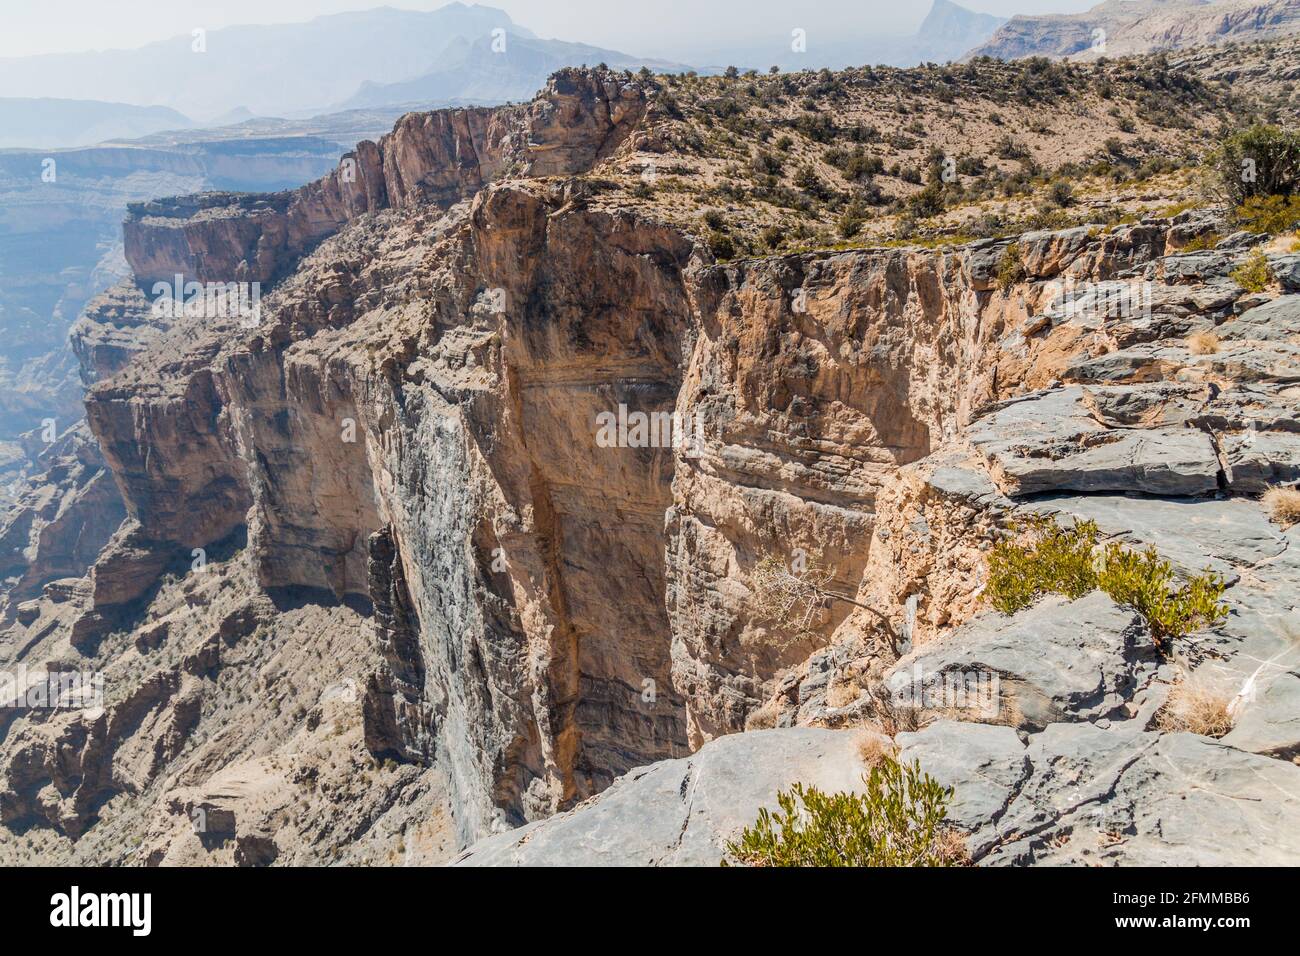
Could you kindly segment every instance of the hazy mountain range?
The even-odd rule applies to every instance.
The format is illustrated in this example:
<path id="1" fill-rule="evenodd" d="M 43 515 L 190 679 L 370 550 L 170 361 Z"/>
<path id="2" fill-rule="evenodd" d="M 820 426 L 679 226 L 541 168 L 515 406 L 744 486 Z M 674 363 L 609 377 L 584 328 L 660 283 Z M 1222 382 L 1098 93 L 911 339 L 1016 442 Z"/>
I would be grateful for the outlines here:
<path id="1" fill-rule="evenodd" d="M 0 97 L 0 149 L 18 147 L 47 148 L 87 146 L 114 138 L 145 136 L 162 130 L 183 128 L 191 125 L 191 120 L 176 110 L 159 106 L 144 106 L 88 100 Z"/>
<path id="2" fill-rule="evenodd" d="M 0 59 L 0 88 L 10 97 L 108 100 L 117 103 L 168 107 L 207 125 L 226 118 L 232 109 L 262 116 L 304 116 L 362 97 L 367 105 L 394 101 L 377 91 L 396 84 L 396 96 L 408 99 L 424 78 L 441 99 L 499 100 L 532 95 L 554 68 L 587 62 L 674 69 L 684 67 L 579 44 L 540 39 L 498 9 L 454 3 L 429 13 L 385 8 L 319 17 L 304 23 L 230 27 L 194 37 L 187 34 L 134 49 Z"/>
<path id="3" fill-rule="evenodd" d="M 884 63 L 899 66 L 952 59 L 988 39 L 1005 20 L 969 11 L 947 0 L 937 0 L 916 35 L 832 40 L 816 35 L 797 53 L 787 37 L 774 42 L 774 48 L 720 49 L 714 63 L 671 62 L 567 40 L 541 38 L 498 9 L 454 3 L 429 13 L 385 8 L 319 17 L 305 23 L 231 27 L 195 36 L 184 35 L 132 49 L 0 59 L 0 145 L 46 148 L 69 147 L 196 126 L 212 127 L 259 117 L 301 118 L 341 109 L 405 106 L 424 108 L 528 99 L 561 67 L 605 63 L 613 68 L 716 72 L 728 65 L 764 69 L 774 64 L 793 69 Z"/>

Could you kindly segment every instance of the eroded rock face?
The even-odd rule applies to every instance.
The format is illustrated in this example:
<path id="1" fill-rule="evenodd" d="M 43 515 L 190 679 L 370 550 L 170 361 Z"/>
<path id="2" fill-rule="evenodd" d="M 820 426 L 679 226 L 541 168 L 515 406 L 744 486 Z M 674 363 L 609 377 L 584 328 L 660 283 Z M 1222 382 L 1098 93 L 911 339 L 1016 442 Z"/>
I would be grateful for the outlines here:
<path id="1" fill-rule="evenodd" d="M 28 481 L 26 491 L 0 524 L 0 577 L 3 577 L 4 617 L 12 621 L 20 605 L 38 596 L 45 585 L 59 579 L 79 577 L 86 573 L 126 515 L 113 478 L 83 422 L 78 424 L 41 450 L 34 459 L 43 472 Z"/>
<path id="2" fill-rule="evenodd" d="M 1210 566 L 1230 580 L 1234 617 L 1207 639 L 1235 671 L 1266 659 L 1226 764 L 1292 754 L 1286 593 L 1296 593 L 1290 541 L 1246 496 L 1293 473 L 1295 357 L 1284 306 L 1247 300 L 1227 277 L 1250 237 L 1203 254 L 1165 255 L 1208 225 L 1196 216 L 1019 237 L 1024 280 L 1008 289 L 996 279 L 1008 240 L 945 249 L 868 249 L 717 264 L 693 235 L 600 199 L 592 164 L 634 142 L 645 106 L 637 84 L 574 72 L 526 107 L 406 116 L 391 136 L 358 152 L 355 182 L 339 173 L 290 195 L 197 197 L 139 211 L 131 247 L 138 282 L 188 269 L 199 279 L 267 281 L 259 324 L 192 315 L 156 322 L 144 292 L 120 289 L 78 326 L 92 387 L 86 413 L 128 515 L 84 582 L 45 596 L 14 646 L 100 661 L 129 639 L 150 666 L 125 685 L 170 688 L 145 710 L 174 715 L 174 701 L 224 701 L 237 690 L 226 647 L 270 675 L 318 676 L 274 629 L 274 651 L 252 640 L 274 595 L 306 622 L 347 622 L 351 715 L 336 745 L 313 711 L 275 723 L 274 749 L 302 736 L 322 754 L 380 761 L 388 777 L 371 810 L 393 821 L 399 794 L 428 807 L 447 794 L 456 843 L 552 816 L 606 790 L 608 801 L 500 842 L 500 860 L 524 859 L 552 831 L 557 860 L 597 851 L 583 824 L 645 799 L 664 833 L 681 828 L 680 784 L 722 753 L 720 768 L 771 758 L 820 775 L 847 788 L 858 775 L 841 733 L 735 734 L 761 726 L 866 725 L 890 670 L 996 670 L 1019 716 L 980 726 L 978 752 L 1007 794 L 980 789 L 959 814 L 968 830 L 990 832 L 1034 770 L 1031 741 L 1112 720 L 1167 747 L 1152 726 L 1172 677 L 1134 616 L 1101 596 L 1043 604 L 1007 621 L 986 614 L 984 552 L 1014 521 L 1040 514 L 1096 521 L 1105 536 L 1158 548 L 1185 574 Z M 5 736 L 4 759 L 21 798 L 9 813 L 91 838 L 98 803 L 128 794 L 156 812 L 144 834 L 149 862 L 183 862 L 214 854 L 255 865 L 309 853 L 274 831 L 302 779 L 260 750 L 227 776 L 211 771 L 229 752 L 183 753 L 184 739 L 220 722 L 205 711 L 174 735 L 111 733 L 78 778 L 41 792 L 51 746 L 25 717 Z M 255 606 L 235 609 L 197 643 L 165 609 L 203 561 L 232 550 Z M 802 622 L 759 614 L 754 567 L 771 557 L 817 567 L 828 591 Z M 697 849 L 636 833 L 609 860 L 712 862 L 733 823 L 724 786 Z M 1185 336 L 1215 326 L 1232 347 L 1193 355 Z M 743 811 L 792 778 L 773 771 L 746 786 Z M 195 809 L 217 819 L 208 842 L 184 834 Z M 1115 307 L 1110 292 L 1138 286 L 1150 308 Z M 78 719 L 47 733 L 91 734 Z M 1067 283 L 1086 293 L 1061 306 Z M 647 415 L 655 438 L 628 422 Z M 150 745 L 155 762 L 126 756 Z"/>
<path id="3" fill-rule="evenodd" d="M 406 114 L 378 143 L 363 141 L 329 176 L 293 191 L 273 194 L 210 193 L 129 205 L 124 229 L 125 255 L 138 285 L 172 281 L 177 274 L 198 282 L 270 282 L 292 269 L 301 256 L 361 214 L 428 203 L 447 205 L 471 197 L 489 183 L 508 175 L 554 176 L 581 173 L 618 147 L 644 113 L 646 97 L 639 86 L 569 69 L 555 75 L 535 102 L 515 108 L 482 108 Z"/>
<path id="4" fill-rule="evenodd" d="M 1137 3 L 1108 0 L 1083 13 L 1067 15 L 1016 16 L 999 28 L 987 42 L 966 54 L 970 57 L 986 55 L 1007 59 L 1035 55 L 1084 59 L 1248 41 L 1285 36 L 1300 31 L 1300 10 L 1292 0 L 1229 0 L 1211 5 L 1200 0 L 1147 0 Z"/>

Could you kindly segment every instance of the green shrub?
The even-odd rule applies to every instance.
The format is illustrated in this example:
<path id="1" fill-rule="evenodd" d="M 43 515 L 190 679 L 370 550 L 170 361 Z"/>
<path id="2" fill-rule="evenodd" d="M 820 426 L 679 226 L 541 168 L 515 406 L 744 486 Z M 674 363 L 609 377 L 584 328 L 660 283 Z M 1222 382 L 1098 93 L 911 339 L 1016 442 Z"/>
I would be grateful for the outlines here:
<path id="1" fill-rule="evenodd" d="M 1005 249 L 999 263 L 997 275 L 997 284 L 999 289 L 1005 293 L 1025 278 L 1027 273 L 1023 263 L 1020 247 L 1015 243 L 1011 243 Z"/>
<path id="2" fill-rule="evenodd" d="M 1067 182 L 1061 181 L 1057 181 L 1052 184 L 1048 193 L 1048 198 L 1051 203 L 1059 207 L 1067 207 L 1071 205 L 1075 202 L 1073 187 Z"/>
<path id="3" fill-rule="evenodd" d="M 1032 539 L 1027 545 L 1008 540 L 997 543 L 989 554 L 989 579 L 984 593 L 995 608 L 1008 615 L 1029 606 L 1046 594 L 1061 594 L 1073 601 L 1098 588 L 1119 604 L 1141 615 L 1158 645 L 1165 648 L 1170 641 L 1226 619 L 1227 609 L 1219 600 L 1227 587 L 1222 577 L 1208 570 L 1175 588 L 1175 574 L 1170 563 L 1161 559 L 1153 547 L 1141 552 L 1130 551 L 1114 541 L 1098 552 L 1098 525 L 1088 520 L 1065 529 L 1046 519 L 1036 517 L 1028 526 Z"/>
<path id="4" fill-rule="evenodd" d="M 784 231 L 779 227 L 775 225 L 770 225 L 761 229 L 760 234 L 760 240 L 768 249 L 775 250 L 781 247 L 784 241 Z"/>
<path id="5" fill-rule="evenodd" d="M 1034 518 L 1028 526 L 1035 538 L 1031 547 L 1007 541 L 998 542 L 989 555 L 989 578 L 986 592 L 993 606 L 1004 613 L 1010 614 L 1027 607 L 1046 594 L 1060 593 L 1073 600 L 1085 595 L 1097 587 L 1094 552 L 1099 533 L 1095 522 L 1082 522 L 1070 528 L 1062 528 L 1046 518 Z"/>
<path id="6" fill-rule="evenodd" d="M 1300 222 L 1300 196 L 1285 197 L 1278 195 L 1250 197 L 1235 210 L 1234 219 L 1243 228 L 1255 232 L 1277 235 L 1293 230 Z"/>
<path id="7" fill-rule="evenodd" d="M 944 190 L 942 182 L 934 181 L 907 199 L 907 206 L 914 215 L 921 218 L 925 218 L 943 213 L 945 207 L 944 196 Z"/>
<path id="8" fill-rule="evenodd" d="M 736 252 L 734 241 L 727 233 L 719 231 L 711 231 L 708 237 L 708 243 L 710 250 L 716 259 L 723 260 L 734 258 Z"/>
<path id="9" fill-rule="evenodd" d="M 1300 134 L 1274 126 L 1257 124 L 1227 137 L 1211 157 L 1209 163 L 1230 204 L 1235 207 L 1243 204 L 1248 198 L 1256 196 L 1290 196 L 1300 191 Z"/>
<path id="10" fill-rule="evenodd" d="M 1125 550 L 1118 543 L 1111 543 L 1105 552 L 1103 565 L 1097 576 L 1098 586 L 1120 605 L 1131 608 L 1145 620 L 1157 644 L 1164 647 L 1173 639 L 1218 623 L 1227 617 L 1227 608 L 1219 602 L 1227 585 L 1220 576 L 1208 570 L 1180 587 L 1174 588 L 1175 574 L 1169 562 L 1162 560 L 1154 548 L 1138 553 Z"/>
<path id="11" fill-rule="evenodd" d="M 1258 249 L 1254 249 L 1248 256 L 1244 263 L 1230 273 L 1230 278 L 1248 293 L 1258 293 L 1264 291 L 1271 283 L 1273 277 L 1264 253 Z"/>
<path id="12" fill-rule="evenodd" d="M 942 824 L 952 792 L 921 771 L 917 761 L 908 766 L 887 755 L 869 771 L 866 794 L 826 793 L 796 783 L 790 792 L 778 793 L 779 814 L 761 808 L 756 825 L 745 829 L 739 841 L 727 843 L 728 856 L 742 866 L 813 867 L 949 866 L 961 862 Z"/>
<path id="13" fill-rule="evenodd" d="M 857 204 L 851 204 L 839 218 L 837 226 L 840 236 L 845 239 L 852 239 L 860 233 L 865 220 L 863 211 Z"/>
<path id="14" fill-rule="evenodd" d="M 1222 239 L 1223 237 L 1216 232 L 1211 231 L 1194 238 L 1181 247 L 1180 252 L 1189 252 L 1213 250 Z"/>

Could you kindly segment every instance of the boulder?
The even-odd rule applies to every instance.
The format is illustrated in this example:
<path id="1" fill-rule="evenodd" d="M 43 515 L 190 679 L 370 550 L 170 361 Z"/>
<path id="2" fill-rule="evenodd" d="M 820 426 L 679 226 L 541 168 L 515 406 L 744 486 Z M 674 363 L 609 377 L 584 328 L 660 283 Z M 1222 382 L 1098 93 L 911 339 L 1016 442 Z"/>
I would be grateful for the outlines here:
<path id="1" fill-rule="evenodd" d="M 1007 403 L 971 426 L 970 439 L 988 462 L 994 478 L 1005 493 L 1020 496 L 1050 491 L 1137 491 L 1158 495 L 1181 496 L 1211 492 L 1218 487 L 1219 462 L 1211 438 L 1201 431 L 1183 427 L 1132 429 L 1113 429 L 1100 422 L 1087 406 L 1084 388 L 1075 386 L 1033 394 Z"/>
<path id="2" fill-rule="evenodd" d="M 1027 729 L 1041 729 L 1051 722 L 1091 720 L 1120 715 L 1160 671 L 1160 661 L 1149 634 L 1136 614 L 1119 607 L 1103 592 L 1094 592 L 1072 602 L 1054 595 L 1012 616 L 992 611 L 903 657 L 886 676 L 884 685 L 898 703 L 933 710 L 952 708 L 978 713 L 989 722 L 1005 722 Z M 980 696 L 972 698 L 970 688 L 984 689 L 990 677 L 998 698 L 988 707 Z M 959 701 L 946 699 L 955 690 L 965 690 L 967 707 L 958 707 Z"/>
<path id="3" fill-rule="evenodd" d="M 864 733 L 803 728 L 791 728 L 730 735 L 711 742 L 689 757 L 661 762 L 631 771 L 603 792 L 566 813 L 479 841 L 456 858 L 455 865 L 592 866 L 717 866 L 723 860 L 725 844 L 755 822 L 761 807 L 777 810 L 776 793 L 800 781 L 828 792 L 862 791 L 864 767 L 858 754 Z"/>

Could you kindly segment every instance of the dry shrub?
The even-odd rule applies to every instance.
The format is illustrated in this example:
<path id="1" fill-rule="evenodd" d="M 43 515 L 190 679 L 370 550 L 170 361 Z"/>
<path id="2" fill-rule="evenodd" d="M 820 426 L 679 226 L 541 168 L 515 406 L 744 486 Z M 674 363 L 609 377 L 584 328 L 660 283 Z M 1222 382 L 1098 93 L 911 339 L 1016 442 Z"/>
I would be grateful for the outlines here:
<path id="1" fill-rule="evenodd" d="M 840 708 L 848 706 L 858 700 L 862 692 L 862 686 L 856 681 L 838 674 L 830 682 L 827 690 L 826 699 L 827 706 L 831 708 Z"/>
<path id="2" fill-rule="evenodd" d="M 1220 350 L 1220 340 L 1216 333 L 1209 331 L 1198 331 L 1189 336 L 1186 343 L 1189 350 L 1193 355 L 1208 355 L 1217 354 Z"/>
<path id="3" fill-rule="evenodd" d="M 952 826 L 944 826 L 936 837 L 936 846 L 938 854 L 944 866 L 955 867 L 962 867 L 971 865 L 970 856 L 966 841 L 966 834 Z"/>
<path id="4" fill-rule="evenodd" d="M 888 759 L 897 759 L 898 747 L 892 740 L 877 733 L 868 733 L 863 738 L 859 748 L 859 756 L 868 772 Z"/>
<path id="5" fill-rule="evenodd" d="M 780 709 L 777 700 L 773 699 L 766 702 L 747 716 L 744 727 L 746 731 L 770 729 L 775 728 L 780 714 Z"/>
<path id="6" fill-rule="evenodd" d="M 767 555 L 758 562 L 748 575 L 748 586 L 753 596 L 751 605 L 757 619 L 774 623 L 800 634 L 812 631 L 820 621 L 821 612 L 827 600 L 826 585 L 830 579 L 830 574 L 812 563 L 803 571 L 796 571 L 775 555 Z"/>
<path id="7" fill-rule="evenodd" d="M 867 709 L 871 723 L 881 733 L 892 738 L 903 732 L 915 732 L 921 729 L 927 721 L 923 720 L 923 712 L 918 708 L 896 705 L 888 691 L 882 684 L 867 689 L 868 705 Z"/>
<path id="8" fill-rule="evenodd" d="M 1214 687 L 1204 678 L 1193 674 L 1184 676 L 1173 685 L 1168 700 L 1157 718 L 1157 724 L 1160 729 L 1172 732 L 1187 732 L 1214 738 L 1225 736 L 1233 728 L 1233 718 L 1230 712 L 1233 696 Z"/>
<path id="9" fill-rule="evenodd" d="M 1263 495 L 1262 502 L 1270 517 L 1273 522 L 1287 528 L 1300 522 L 1300 490 L 1281 486 L 1271 488 Z"/>

